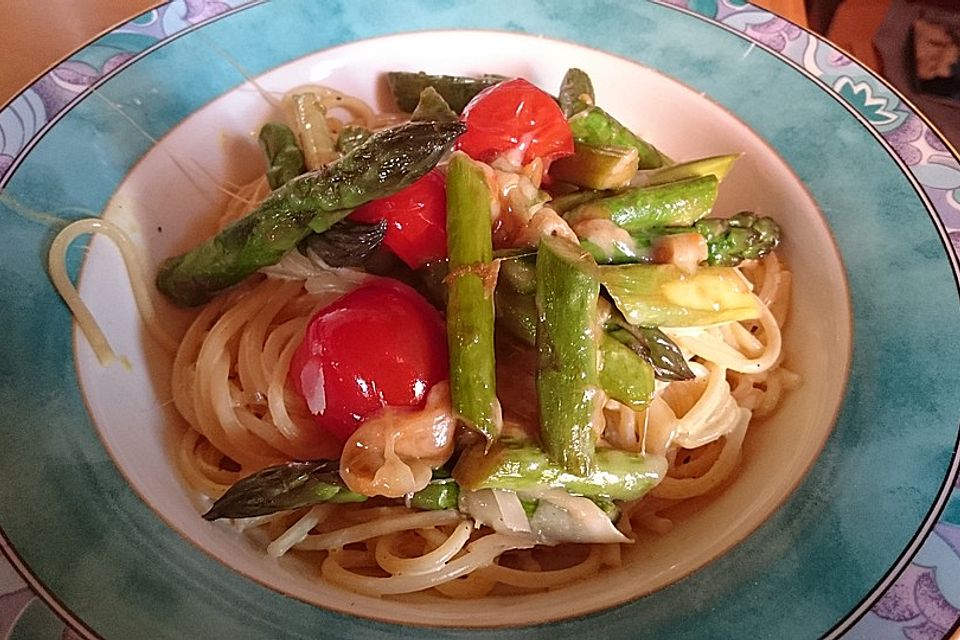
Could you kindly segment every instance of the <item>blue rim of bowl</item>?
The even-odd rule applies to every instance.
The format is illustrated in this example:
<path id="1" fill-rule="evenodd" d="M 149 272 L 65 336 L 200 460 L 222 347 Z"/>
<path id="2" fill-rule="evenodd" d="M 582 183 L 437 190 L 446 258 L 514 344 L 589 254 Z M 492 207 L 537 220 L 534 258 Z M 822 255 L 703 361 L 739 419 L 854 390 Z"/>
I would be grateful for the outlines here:
<path id="1" fill-rule="evenodd" d="M 960 206 L 955 211 L 935 201 L 951 198 L 960 202 L 960 185 L 944 187 L 923 170 L 934 164 L 960 173 L 956 152 L 908 100 L 868 69 L 816 35 L 763 10 L 737 0 L 653 0 L 657 4 L 670 7 L 735 34 L 768 51 L 811 80 L 854 115 L 888 151 L 921 197 L 942 240 L 955 277 L 958 270 L 956 254 L 960 239 Z M 60 119 L 101 85 L 138 60 L 179 37 L 228 16 L 261 4 L 263 0 L 232 0 L 222 4 L 219 14 L 199 17 L 192 23 L 182 0 L 176 0 L 144 13 L 74 53 L 0 109 L 0 189 L 6 184 L 34 146 Z M 179 27 L 161 34 L 138 50 L 125 51 L 94 82 L 49 112 L 36 110 L 43 83 L 52 82 L 59 69 L 120 34 L 142 33 L 144 22 L 155 23 L 166 12 L 180 10 L 187 18 Z M 836 638 L 854 629 L 884 596 L 898 588 L 900 579 L 928 544 L 936 526 L 957 524 L 944 518 L 948 503 L 960 502 L 960 490 L 955 486 L 958 464 L 957 445 L 943 484 L 920 527 L 894 565 L 851 612 L 824 635 Z M 96 637 L 96 633 L 75 616 L 30 571 L 17 555 L 0 527 L 0 550 L 30 585 L 74 629 L 86 637 Z M 912 163 L 898 147 L 898 134 L 911 120 L 920 122 L 920 138 L 935 137 L 944 148 L 934 163 L 928 157 Z M 850 60 L 844 74 L 828 83 L 810 52 L 817 48 Z M 771 25 L 778 21 L 796 30 L 783 41 L 770 42 L 764 34 L 751 33 L 752 25 Z M 12 137 L 20 137 L 20 144 L 13 143 L 11 155 L 6 145 Z M 25 112 L 34 118 L 31 124 L 22 116 Z"/>

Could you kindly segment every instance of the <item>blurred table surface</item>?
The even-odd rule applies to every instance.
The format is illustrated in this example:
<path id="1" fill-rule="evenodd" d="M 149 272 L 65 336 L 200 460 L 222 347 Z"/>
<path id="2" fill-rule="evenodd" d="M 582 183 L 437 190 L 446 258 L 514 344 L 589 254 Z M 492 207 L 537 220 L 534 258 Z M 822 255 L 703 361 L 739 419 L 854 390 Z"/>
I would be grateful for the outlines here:
<path id="1" fill-rule="evenodd" d="M 51 67 L 87 43 L 133 17 L 163 3 L 156 0 L 0 0 L 0 108 Z M 804 26 L 807 24 L 803 0 L 757 0 L 757 4 Z"/>

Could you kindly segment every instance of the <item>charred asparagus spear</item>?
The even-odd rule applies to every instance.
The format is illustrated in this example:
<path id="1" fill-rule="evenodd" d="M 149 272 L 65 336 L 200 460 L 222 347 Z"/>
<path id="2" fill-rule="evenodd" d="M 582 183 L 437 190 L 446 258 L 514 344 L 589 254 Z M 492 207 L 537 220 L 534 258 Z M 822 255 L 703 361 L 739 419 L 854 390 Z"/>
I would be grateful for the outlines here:
<path id="1" fill-rule="evenodd" d="M 402 72 L 387 72 L 388 84 L 399 108 L 403 111 L 409 113 L 413 112 L 416 108 L 423 90 L 431 86 L 456 113 L 460 113 L 466 105 L 477 93 L 506 79 L 505 77 L 496 75 L 485 75 L 475 78 L 445 75 L 432 75 L 424 73 Z"/>
<path id="2" fill-rule="evenodd" d="M 558 98 L 558 102 L 564 114 L 568 118 L 595 105 L 595 95 L 591 80 L 585 72 L 577 68 L 570 68 L 566 73 L 562 81 Z"/>
<path id="3" fill-rule="evenodd" d="M 259 516 L 297 509 L 323 503 L 346 503 L 367 501 L 367 496 L 349 490 L 341 479 L 338 460 L 316 460 L 304 462 L 290 462 L 264 469 L 242 479 L 229 488 L 203 516 L 207 520 L 213 521 L 222 518 L 243 518 Z M 436 510 L 456 507 L 459 488 L 455 481 L 439 469 L 434 474 L 434 479 L 425 487 L 409 496 L 409 506 L 419 509 Z"/>
<path id="4" fill-rule="evenodd" d="M 339 476 L 339 460 L 321 460 L 308 462 L 292 462 L 264 469 L 235 483 L 203 516 L 207 521 L 222 518 L 241 518 L 265 515 L 287 510 L 291 510 L 324 502 L 360 502 L 366 500 L 366 496 L 355 493 L 346 488 Z"/>
<path id="5" fill-rule="evenodd" d="M 354 208 L 371 200 L 392 194 L 410 184 L 434 167 L 465 128 L 460 122 L 419 122 L 379 131 L 350 153 L 326 168 L 297 177 L 275 191 L 250 213 L 186 254 L 169 259 L 161 265 L 156 282 L 159 289 L 177 303 L 190 306 L 201 304 L 223 290 L 241 281 L 258 269 L 275 263 L 311 231 L 323 232 L 347 215 Z"/>

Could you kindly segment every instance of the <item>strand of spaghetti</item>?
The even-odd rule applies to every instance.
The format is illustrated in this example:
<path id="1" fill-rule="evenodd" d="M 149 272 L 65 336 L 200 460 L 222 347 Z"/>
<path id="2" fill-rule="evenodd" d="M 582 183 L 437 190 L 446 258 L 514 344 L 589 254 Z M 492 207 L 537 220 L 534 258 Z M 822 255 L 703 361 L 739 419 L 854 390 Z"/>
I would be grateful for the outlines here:
<path id="1" fill-rule="evenodd" d="M 621 544 L 605 544 L 603 545 L 598 545 L 600 553 L 600 561 L 602 566 L 615 567 L 622 566 Z"/>
<path id="2" fill-rule="evenodd" d="M 766 343 L 763 353 L 755 358 L 748 358 L 719 338 L 704 330 L 692 331 L 685 329 L 665 329 L 665 333 L 677 343 L 683 350 L 728 369 L 744 373 L 758 373 L 774 366 L 779 358 L 781 350 L 781 334 L 775 318 L 765 306 L 761 306 L 760 322 L 764 332 Z"/>
<path id="3" fill-rule="evenodd" d="M 334 583 L 359 593 L 379 596 L 413 592 L 430 588 L 450 581 L 492 564 L 497 557 L 506 551 L 521 548 L 528 548 L 534 545 L 533 539 L 494 533 L 468 544 L 466 553 L 454 560 L 443 565 L 433 572 L 416 576 L 400 575 L 385 577 L 371 577 L 347 571 L 336 562 L 336 554 L 329 555 L 323 562 L 322 571 L 325 578 Z"/>
<path id="4" fill-rule="evenodd" d="M 375 548 L 375 555 L 378 565 L 389 573 L 396 575 L 421 575 L 436 570 L 436 567 L 447 562 L 460 552 L 468 541 L 473 528 L 473 523 L 467 519 L 458 524 L 442 544 L 431 551 L 415 558 L 404 558 L 394 554 L 392 548 L 395 541 L 394 536 L 385 536 L 378 539 Z"/>
<path id="5" fill-rule="evenodd" d="M 321 504 L 312 508 L 282 534 L 267 546 L 267 553 L 273 557 L 280 557 L 296 544 L 304 539 L 314 527 L 327 518 L 336 507 L 332 504 Z"/>
<path id="6" fill-rule="evenodd" d="M 781 271 L 779 261 L 775 253 L 771 253 L 762 261 L 763 271 L 763 277 L 757 294 L 763 305 L 769 307 L 776 296 L 780 280 L 779 277 Z"/>
<path id="7" fill-rule="evenodd" d="M 644 414 L 642 448 L 642 453 L 658 454 L 662 455 L 666 453 L 677 432 L 678 419 L 666 401 L 659 395 L 655 395 Z"/>
<path id="8" fill-rule="evenodd" d="M 600 567 L 601 561 L 601 554 L 599 550 L 599 545 L 591 545 L 588 555 L 580 562 L 572 566 L 563 569 L 540 571 L 527 571 L 493 564 L 478 571 L 481 575 L 497 582 L 524 589 L 553 588 L 571 583 L 576 580 L 596 574 Z"/>
<path id="9" fill-rule="evenodd" d="M 274 353 L 277 347 L 282 347 L 273 359 L 276 364 L 268 379 L 267 392 L 267 400 L 270 414 L 279 431 L 288 439 L 296 439 L 303 429 L 294 422 L 287 409 L 289 405 L 286 381 L 290 363 L 299 344 L 305 328 L 306 320 L 296 319 L 284 324 L 272 333 L 268 340 L 268 348 L 263 351 Z"/>
<path id="10" fill-rule="evenodd" d="M 239 295 L 237 303 L 223 312 L 206 335 L 196 361 L 196 376 L 195 395 L 198 421 L 201 426 L 200 430 L 212 440 L 209 434 L 223 432 L 233 451 L 228 455 L 239 463 L 260 466 L 277 462 L 284 458 L 281 452 L 262 437 L 248 431 L 236 415 L 234 400 L 229 392 L 232 365 L 235 355 L 232 348 L 237 342 L 235 337 L 243 326 L 253 317 L 259 307 L 265 291 L 265 287 L 257 287 Z M 221 444 L 214 439 L 219 449 Z"/>
<path id="11" fill-rule="evenodd" d="M 399 531 L 437 526 L 459 522 L 463 517 L 457 510 L 448 510 L 417 512 L 383 520 L 378 520 L 348 527 L 327 533 L 316 535 L 311 535 L 296 545 L 297 549 L 310 550 L 314 551 L 341 548 L 349 544 Z"/>
<path id="12" fill-rule="evenodd" d="M 196 454 L 196 448 L 201 435 L 192 429 L 187 429 L 180 440 L 180 445 L 177 450 L 179 466 L 187 482 L 190 486 L 208 496 L 219 496 L 226 490 L 230 483 L 224 484 L 220 482 L 210 474 L 209 469 L 203 462 L 202 458 Z"/>
<path id="13" fill-rule="evenodd" d="M 697 478 L 678 479 L 667 476 L 647 495 L 654 497 L 681 500 L 701 495 L 715 488 L 728 477 L 735 467 L 739 458 L 739 454 L 750 418 L 750 411 L 740 410 L 740 420 L 736 428 L 728 434 L 722 452 L 715 463 L 708 472 Z"/>
<path id="14" fill-rule="evenodd" d="M 255 396 L 266 391 L 269 375 L 267 371 L 269 369 L 261 356 L 268 331 L 281 310 L 302 288 L 302 284 L 294 281 L 278 281 L 272 287 L 269 295 L 250 323 L 245 326 L 241 334 L 238 347 L 237 372 L 241 386 L 245 391 Z"/>
<path id="15" fill-rule="evenodd" d="M 69 277 L 66 266 L 66 253 L 69 246 L 79 236 L 89 234 L 102 234 L 110 239 L 119 250 L 127 270 L 135 301 L 145 326 L 150 334 L 162 348 L 171 354 L 176 352 L 178 343 L 166 333 L 159 322 L 137 250 L 129 236 L 118 226 L 98 218 L 87 218 L 73 222 L 60 231 L 53 240 L 48 257 L 48 267 L 53 284 L 70 309 L 78 325 L 90 344 L 101 365 L 111 364 L 117 357 L 92 314 Z"/>
<path id="16" fill-rule="evenodd" d="M 496 581 L 488 579 L 479 574 L 479 572 L 475 572 L 444 583 L 435 585 L 434 588 L 443 595 L 450 598 L 459 599 L 473 599 L 482 597 L 488 595 L 493 589 L 497 585 Z"/>
<path id="17" fill-rule="evenodd" d="M 720 327 L 726 341 L 746 355 L 750 357 L 757 357 L 763 353 L 764 349 L 764 344 L 748 329 L 741 322 L 733 322 Z"/>

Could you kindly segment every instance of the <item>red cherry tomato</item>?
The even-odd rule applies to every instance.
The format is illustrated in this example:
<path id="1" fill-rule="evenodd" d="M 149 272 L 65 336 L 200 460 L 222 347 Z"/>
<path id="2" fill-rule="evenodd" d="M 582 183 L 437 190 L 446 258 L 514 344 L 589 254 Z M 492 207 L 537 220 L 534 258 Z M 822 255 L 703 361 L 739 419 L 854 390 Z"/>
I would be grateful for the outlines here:
<path id="1" fill-rule="evenodd" d="M 411 268 L 418 268 L 429 261 L 446 257 L 446 209 L 445 176 L 436 168 L 409 186 L 391 196 L 372 201 L 356 209 L 350 217 L 354 221 L 373 223 L 383 219 L 387 221 L 387 230 L 383 243 Z"/>
<path id="2" fill-rule="evenodd" d="M 476 160 L 488 162 L 498 155 L 518 149 L 523 151 L 523 165 L 540 156 L 547 166 L 553 159 L 572 154 L 574 150 L 572 133 L 563 112 L 552 97 L 524 79 L 516 78 L 487 88 L 472 99 L 464 109 L 461 119 L 467 124 L 467 130 L 458 140 L 458 147 Z"/>
<path id="3" fill-rule="evenodd" d="M 448 361 L 444 322 L 439 312 L 412 288 L 397 281 L 382 279 L 364 285 L 317 312 L 311 319 L 291 362 L 289 376 L 294 387 L 306 400 L 318 426 L 344 442 L 365 419 L 385 406 L 421 406 L 431 386 L 448 377 Z"/>

